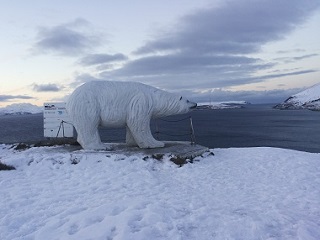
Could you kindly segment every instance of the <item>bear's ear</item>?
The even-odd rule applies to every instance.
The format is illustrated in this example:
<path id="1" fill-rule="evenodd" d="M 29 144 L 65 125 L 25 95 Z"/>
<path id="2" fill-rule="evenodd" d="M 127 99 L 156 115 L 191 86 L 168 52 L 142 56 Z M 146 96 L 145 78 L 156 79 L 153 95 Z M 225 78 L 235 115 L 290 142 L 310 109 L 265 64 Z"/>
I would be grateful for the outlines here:
<path id="1" fill-rule="evenodd" d="M 182 96 L 181 96 L 179 100 L 182 100 Z"/>

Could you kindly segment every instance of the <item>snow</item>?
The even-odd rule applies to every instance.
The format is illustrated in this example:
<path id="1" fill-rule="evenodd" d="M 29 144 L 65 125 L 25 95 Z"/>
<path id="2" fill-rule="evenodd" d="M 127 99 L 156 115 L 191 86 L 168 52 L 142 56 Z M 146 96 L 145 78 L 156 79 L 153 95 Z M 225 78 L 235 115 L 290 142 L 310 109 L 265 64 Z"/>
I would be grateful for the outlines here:
<path id="1" fill-rule="evenodd" d="M 197 103 L 198 107 L 198 108 L 202 108 L 219 109 L 225 109 L 236 108 L 240 108 L 244 105 L 250 104 L 248 102 L 244 101 L 226 101 L 224 102 L 203 102 Z"/>
<path id="2" fill-rule="evenodd" d="M 208 153 L 195 159 L 196 161 L 180 167 L 169 161 L 169 157 L 165 156 L 163 161 L 151 159 L 143 160 L 143 156 L 138 154 L 127 157 L 123 155 L 81 151 L 75 152 L 68 152 L 59 147 L 35 147 L 20 151 L 15 150 L 9 145 L 0 145 L 0 162 L 12 165 L 18 170 L 10 171 L 0 171 L 0 240 L 25 239 L 142 239 L 309 239 L 320 239 L 320 154 L 273 148 L 236 148 L 211 150 L 214 156 Z"/>
<path id="3" fill-rule="evenodd" d="M 320 99 L 320 84 L 317 84 L 313 86 L 293 96 L 297 98 L 299 102 L 304 103 L 302 104 L 310 102 L 314 100 Z"/>
<path id="4" fill-rule="evenodd" d="M 320 83 L 309 88 L 290 97 L 285 101 L 282 103 L 275 106 L 275 108 L 284 109 L 302 109 L 304 108 L 314 110 L 320 110 Z"/>
<path id="5" fill-rule="evenodd" d="M 0 115 L 5 115 L 22 114 L 32 114 L 41 113 L 43 110 L 43 108 L 29 103 L 15 103 L 17 104 L 12 104 L 2 108 L 0 108 Z"/>

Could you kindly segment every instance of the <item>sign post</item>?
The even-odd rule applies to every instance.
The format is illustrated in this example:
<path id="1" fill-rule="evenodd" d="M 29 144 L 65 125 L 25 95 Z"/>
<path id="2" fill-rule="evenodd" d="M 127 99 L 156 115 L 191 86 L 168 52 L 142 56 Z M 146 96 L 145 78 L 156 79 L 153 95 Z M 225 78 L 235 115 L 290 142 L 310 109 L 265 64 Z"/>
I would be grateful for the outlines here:
<path id="1" fill-rule="evenodd" d="M 64 102 L 55 102 L 51 103 L 44 103 L 44 137 L 55 138 L 73 137 L 74 135 L 74 128 L 70 121 L 69 117 L 66 111 L 66 103 Z"/>

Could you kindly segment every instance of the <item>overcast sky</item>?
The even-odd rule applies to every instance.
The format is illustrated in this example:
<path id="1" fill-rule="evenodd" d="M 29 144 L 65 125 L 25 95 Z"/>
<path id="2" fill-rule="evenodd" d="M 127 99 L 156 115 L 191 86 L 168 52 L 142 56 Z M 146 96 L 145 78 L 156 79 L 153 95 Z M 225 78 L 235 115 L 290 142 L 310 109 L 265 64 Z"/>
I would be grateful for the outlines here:
<path id="1" fill-rule="evenodd" d="M 177 92 L 194 101 L 212 101 L 243 100 L 255 103 L 281 102 L 291 95 L 320 82 L 320 0 L 199 0 L 195 1 L 177 0 L 150 1 L 146 0 L 129 1 L 121 0 L 114 2 L 99 0 L 86 1 L 76 0 L 58 0 L 54 1 L 38 0 L 23 1 L 19 0 L 4 1 L 0 0 L 0 28 L 1 32 L 0 45 L 0 107 L 19 102 L 27 102 L 39 105 L 46 101 L 65 101 L 74 88 L 85 82 L 95 80 L 139 81 L 172 92 Z"/>

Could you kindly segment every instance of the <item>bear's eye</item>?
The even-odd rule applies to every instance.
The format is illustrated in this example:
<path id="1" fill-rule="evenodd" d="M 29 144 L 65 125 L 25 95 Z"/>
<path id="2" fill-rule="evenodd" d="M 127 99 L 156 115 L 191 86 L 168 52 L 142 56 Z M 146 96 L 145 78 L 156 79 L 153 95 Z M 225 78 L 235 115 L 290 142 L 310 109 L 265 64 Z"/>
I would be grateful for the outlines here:
<path id="1" fill-rule="evenodd" d="M 181 96 L 179 100 L 182 100 L 182 96 Z"/>

